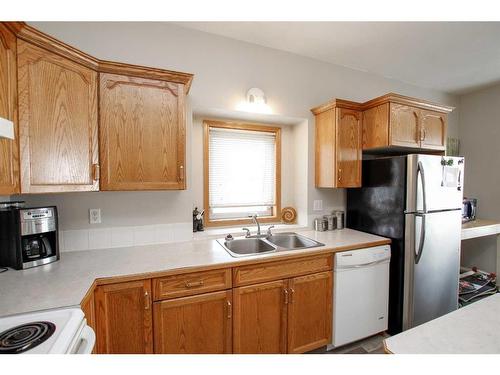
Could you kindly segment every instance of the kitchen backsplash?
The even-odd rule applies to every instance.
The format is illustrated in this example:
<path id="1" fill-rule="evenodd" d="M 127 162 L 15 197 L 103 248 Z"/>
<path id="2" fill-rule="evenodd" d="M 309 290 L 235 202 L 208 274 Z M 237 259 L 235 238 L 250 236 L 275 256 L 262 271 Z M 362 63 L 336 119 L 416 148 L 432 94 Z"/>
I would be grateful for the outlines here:
<path id="1" fill-rule="evenodd" d="M 60 231 L 60 248 L 62 252 L 125 247 L 180 242 L 192 240 L 193 236 L 192 229 L 192 223 L 183 223 L 161 224 L 138 226 L 126 226 L 102 228 Z"/>

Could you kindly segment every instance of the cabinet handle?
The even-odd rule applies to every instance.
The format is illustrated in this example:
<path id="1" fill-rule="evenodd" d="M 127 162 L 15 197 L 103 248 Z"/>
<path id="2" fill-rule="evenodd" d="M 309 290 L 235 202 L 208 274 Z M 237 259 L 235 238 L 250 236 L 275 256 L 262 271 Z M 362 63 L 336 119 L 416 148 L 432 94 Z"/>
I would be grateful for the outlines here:
<path id="1" fill-rule="evenodd" d="M 184 181 L 184 167 L 185 166 L 181 165 L 179 167 L 179 181 Z"/>
<path id="2" fill-rule="evenodd" d="M 292 288 L 290 290 L 290 304 L 294 303 L 293 302 L 295 290 Z"/>
<path id="3" fill-rule="evenodd" d="M 424 141 L 426 138 L 426 129 L 422 126 L 420 130 L 420 141 Z"/>
<path id="4" fill-rule="evenodd" d="M 100 165 L 98 164 L 93 164 L 92 167 L 93 180 L 96 181 L 98 181 L 100 178 Z"/>
<path id="5" fill-rule="evenodd" d="M 189 281 L 185 283 L 185 287 L 187 288 L 200 287 L 204 285 L 204 281 L 202 280 L 198 280 L 200 281 L 195 281 L 189 282 Z"/>
<path id="6" fill-rule="evenodd" d="M 342 175 L 342 170 L 340 167 L 338 170 L 338 181 L 341 181 Z"/>
<path id="7" fill-rule="evenodd" d="M 228 300 L 226 301 L 227 307 L 227 318 L 230 319 L 232 318 L 232 305 L 230 301 Z"/>
<path id="8" fill-rule="evenodd" d="M 285 288 L 284 291 L 284 302 L 286 306 L 289 302 L 289 294 L 288 289 Z"/>
<path id="9" fill-rule="evenodd" d="M 144 300 L 145 307 L 144 305 L 145 310 L 149 310 L 150 306 L 150 300 L 148 291 L 145 291 L 144 296 L 145 302 Z"/>

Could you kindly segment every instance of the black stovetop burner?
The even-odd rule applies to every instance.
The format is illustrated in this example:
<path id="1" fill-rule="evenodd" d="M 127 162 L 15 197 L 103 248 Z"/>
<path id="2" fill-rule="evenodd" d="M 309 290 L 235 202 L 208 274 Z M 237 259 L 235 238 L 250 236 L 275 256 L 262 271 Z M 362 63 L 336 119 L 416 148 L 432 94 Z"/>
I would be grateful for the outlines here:
<path id="1" fill-rule="evenodd" d="M 18 354 L 33 348 L 47 340 L 54 332 L 56 327 L 53 323 L 45 321 L 38 321 L 17 326 L 0 333 L 0 354 Z"/>

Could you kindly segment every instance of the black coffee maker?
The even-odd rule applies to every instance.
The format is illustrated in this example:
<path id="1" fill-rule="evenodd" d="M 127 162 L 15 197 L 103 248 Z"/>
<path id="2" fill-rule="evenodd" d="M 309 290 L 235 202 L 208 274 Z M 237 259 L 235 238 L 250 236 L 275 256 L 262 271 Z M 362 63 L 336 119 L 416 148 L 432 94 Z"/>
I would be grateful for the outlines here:
<path id="1" fill-rule="evenodd" d="M 58 220 L 57 209 L 55 206 L 26 208 L 23 202 L 0 202 L 0 266 L 5 267 L 10 267 L 19 270 L 38 266 L 50 263 L 59 260 L 58 225 Z"/>

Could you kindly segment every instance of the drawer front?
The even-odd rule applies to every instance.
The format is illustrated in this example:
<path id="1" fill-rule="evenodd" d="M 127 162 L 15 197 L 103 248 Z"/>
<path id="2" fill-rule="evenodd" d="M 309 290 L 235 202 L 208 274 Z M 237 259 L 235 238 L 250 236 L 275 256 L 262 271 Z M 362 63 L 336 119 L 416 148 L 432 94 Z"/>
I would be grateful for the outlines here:
<path id="1" fill-rule="evenodd" d="M 329 271 L 333 269 L 333 255 L 310 256 L 303 258 L 252 265 L 239 267 L 233 269 L 233 286 L 241 286 L 281 279 L 309 274 L 318 272 Z"/>
<path id="2" fill-rule="evenodd" d="M 231 288 L 231 269 L 217 269 L 219 270 L 214 270 L 185 274 L 165 277 L 153 279 L 153 296 L 155 301 L 199 294 L 203 293 Z"/>

